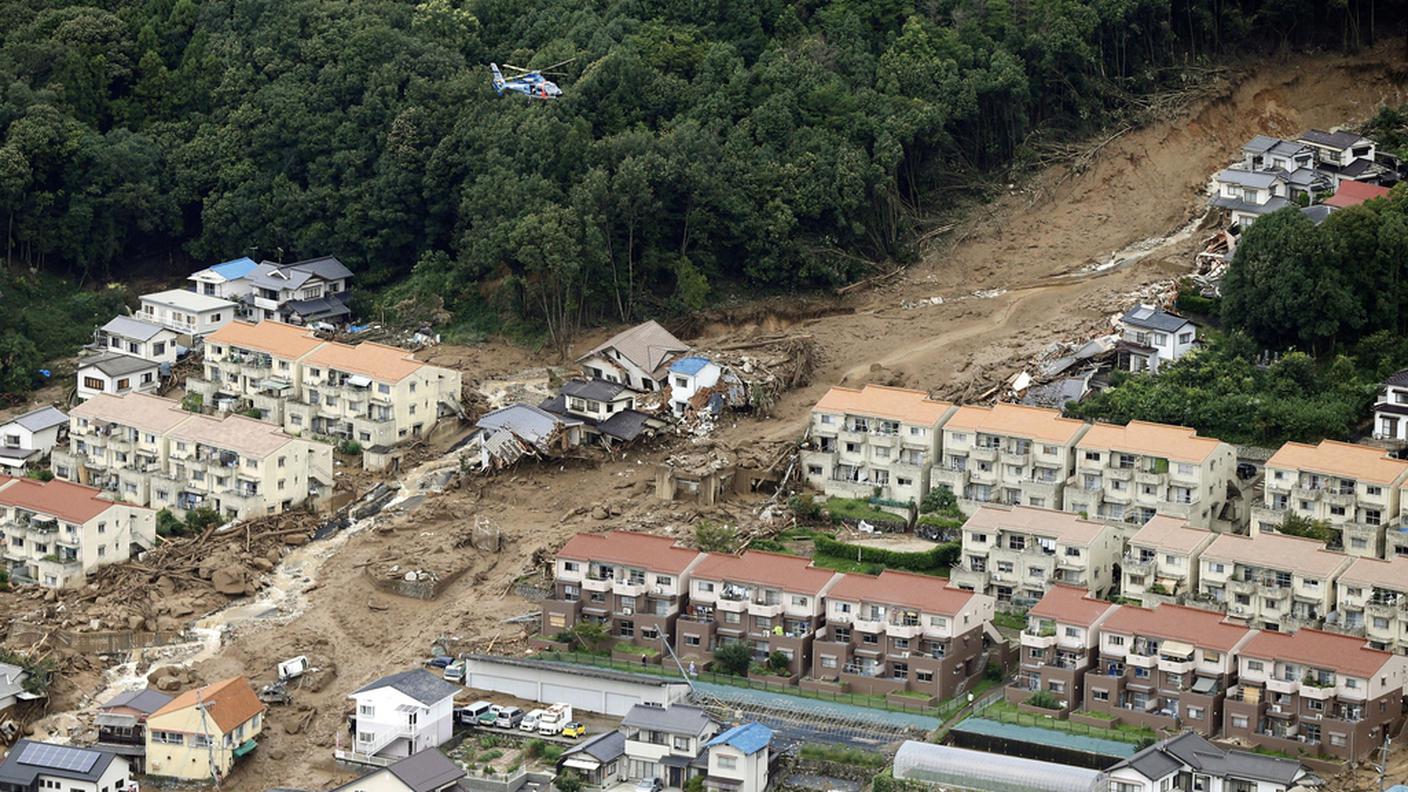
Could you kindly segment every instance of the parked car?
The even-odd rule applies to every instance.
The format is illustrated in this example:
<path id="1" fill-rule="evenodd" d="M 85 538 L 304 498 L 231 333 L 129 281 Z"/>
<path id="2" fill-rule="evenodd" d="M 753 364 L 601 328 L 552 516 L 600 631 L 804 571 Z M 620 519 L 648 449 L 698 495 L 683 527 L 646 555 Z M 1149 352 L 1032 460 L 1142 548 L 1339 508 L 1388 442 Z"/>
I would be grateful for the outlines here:
<path id="1" fill-rule="evenodd" d="M 491 705 L 490 708 L 479 716 L 478 720 L 479 726 L 494 726 L 497 721 L 498 715 L 505 708 L 500 705 Z"/>
<path id="2" fill-rule="evenodd" d="M 660 778 L 641 778 L 638 782 L 635 788 L 635 792 L 660 792 L 664 786 Z"/>
<path id="3" fill-rule="evenodd" d="M 523 731 L 532 732 L 536 731 L 544 711 L 543 709 L 533 709 L 526 713 L 519 724 L 518 728 Z"/>
<path id="4" fill-rule="evenodd" d="M 494 725 L 498 728 L 507 729 L 517 728 L 524 718 L 525 713 L 522 709 L 514 706 L 507 706 L 500 709 Z"/>
<path id="5" fill-rule="evenodd" d="M 480 700 L 472 703 L 464 707 L 457 709 L 456 713 L 461 723 L 473 725 L 478 723 L 481 716 L 494 706 L 489 702 Z"/>
<path id="6" fill-rule="evenodd" d="M 461 683 L 464 681 L 466 673 L 466 661 L 460 660 L 451 663 L 444 668 L 443 676 L 446 681 Z"/>
<path id="7" fill-rule="evenodd" d="M 454 660 L 454 658 L 449 656 L 436 656 L 426 660 L 426 665 L 433 668 L 443 669 L 450 665 Z"/>
<path id="8" fill-rule="evenodd" d="M 586 727 L 582 722 L 576 721 L 571 721 L 563 729 L 561 736 L 575 739 L 584 736 L 586 732 Z"/>

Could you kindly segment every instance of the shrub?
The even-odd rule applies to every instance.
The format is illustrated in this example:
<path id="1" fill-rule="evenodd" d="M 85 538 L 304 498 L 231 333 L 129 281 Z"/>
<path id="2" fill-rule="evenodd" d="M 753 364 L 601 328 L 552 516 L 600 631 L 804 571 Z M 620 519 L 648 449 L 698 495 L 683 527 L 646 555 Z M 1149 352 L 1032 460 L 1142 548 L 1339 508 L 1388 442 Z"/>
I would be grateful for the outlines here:
<path id="1" fill-rule="evenodd" d="M 1335 538 L 1336 532 L 1327 521 L 1308 518 L 1288 510 L 1277 530 L 1281 533 L 1301 537 L 1311 538 L 1327 543 Z"/>
<path id="2" fill-rule="evenodd" d="M 807 743 L 800 746 L 800 756 L 804 759 L 865 767 L 883 767 L 888 761 L 884 754 L 841 745 Z"/>
<path id="3" fill-rule="evenodd" d="M 560 792 L 581 792 L 583 785 L 583 780 L 580 774 L 570 768 L 560 773 L 553 782 L 553 786 Z"/>
<path id="4" fill-rule="evenodd" d="M 337 444 L 336 449 L 339 454 L 348 455 L 356 455 L 362 452 L 362 446 L 356 440 L 346 439 Z"/>
<path id="5" fill-rule="evenodd" d="M 479 761 L 484 762 L 487 768 L 489 763 L 503 756 L 503 751 L 496 749 L 485 752 L 478 757 Z"/>
<path id="6" fill-rule="evenodd" d="M 1060 710 L 1062 705 L 1051 691 L 1039 690 L 1031 694 L 1025 701 L 1026 704 L 1044 709 L 1053 710 Z"/>
<path id="7" fill-rule="evenodd" d="M 534 738 L 526 741 L 522 748 L 523 755 L 529 758 L 537 758 L 543 756 L 543 750 L 547 744 L 543 739 Z"/>
<path id="8" fill-rule="evenodd" d="M 682 788 L 683 792 L 703 792 L 704 788 L 704 777 L 701 775 L 695 775 L 686 780 Z"/>
<path id="9" fill-rule="evenodd" d="M 43 482 L 48 482 L 54 480 L 54 475 L 52 471 L 48 469 L 41 469 L 37 470 L 30 470 L 26 472 L 26 476 L 31 479 L 37 480 Z"/>
<path id="10" fill-rule="evenodd" d="M 788 501 L 789 507 L 798 520 L 804 522 L 817 522 L 821 520 L 822 514 L 822 507 L 810 493 L 800 493 L 791 497 Z"/>
<path id="11" fill-rule="evenodd" d="M 545 744 L 542 750 L 542 758 L 546 761 L 555 763 L 561 756 L 565 750 L 563 746 L 554 744 Z"/>
<path id="12" fill-rule="evenodd" d="M 936 513 L 949 516 L 957 516 L 961 514 L 958 507 L 956 495 L 948 485 L 940 484 L 925 494 L 920 504 L 920 512 L 926 514 Z"/>
<path id="13" fill-rule="evenodd" d="M 705 552 L 719 552 L 723 553 L 732 552 L 737 542 L 737 536 L 734 530 L 724 525 L 701 519 L 695 530 L 695 543 L 698 549 Z"/>
<path id="14" fill-rule="evenodd" d="M 790 674 L 791 659 L 784 653 L 780 651 L 774 651 L 769 654 L 767 661 L 767 667 L 774 675 L 784 676 Z"/>
<path id="15" fill-rule="evenodd" d="M 204 398 L 202 394 L 196 393 L 188 393 L 182 399 L 180 403 L 181 408 L 189 412 L 201 412 L 204 405 Z"/>
<path id="16" fill-rule="evenodd" d="M 987 680 L 995 682 L 1000 682 L 1004 680 L 1006 675 L 1004 667 L 1000 663 L 994 662 L 989 662 L 985 668 L 984 676 Z"/>
<path id="17" fill-rule="evenodd" d="M 748 644 L 742 641 L 731 641 L 718 648 L 714 654 L 715 665 L 721 672 L 738 676 L 745 676 L 751 664 L 752 658 L 752 652 Z"/>
<path id="18" fill-rule="evenodd" d="M 158 535 L 164 537 L 179 537 L 187 534 L 186 525 L 168 509 L 163 509 L 156 514 L 156 530 Z"/>
<path id="19" fill-rule="evenodd" d="M 478 738 L 478 744 L 481 749 L 491 749 L 497 747 L 500 743 L 499 738 L 494 735 L 491 734 L 487 735 L 483 735 Z"/>
<path id="20" fill-rule="evenodd" d="M 823 555 L 856 560 L 865 563 L 877 564 L 887 568 L 921 572 L 929 572 L 952 564 L 962 550 L 958 542 L 939 545 L 930 550 L 915 552 L 904 552 L 840 542 L 829 536 L 818 534 L 814 539 L 816 552 Z"/>

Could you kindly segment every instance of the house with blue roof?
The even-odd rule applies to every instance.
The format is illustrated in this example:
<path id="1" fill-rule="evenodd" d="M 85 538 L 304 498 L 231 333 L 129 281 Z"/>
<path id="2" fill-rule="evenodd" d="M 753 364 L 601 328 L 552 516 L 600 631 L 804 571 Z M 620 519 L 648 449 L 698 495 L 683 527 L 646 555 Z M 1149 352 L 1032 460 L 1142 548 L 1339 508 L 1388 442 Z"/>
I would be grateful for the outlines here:
<path id="1" fill-rule="evenodd" d="M 189 275 L 188 280 L 192 282 L 191 290 L 201 294 L 237 302 L 250 295 L 253 287 L 247 279 L 259 264 L 249 257 L 243 257 L 213 265 Z"/>
<path id="2" fill-rule="evenodd" d="M 706 743 L 707 767 L 705 778 L 705 789 L 711 792 L 762 792 L 768 787 L 773 730 L 759 722 L 746 722 L 720 733 Z"/>
<path id="3" fill-rule="evenodd" d="M 702 409 L 708 407 L 707 398 L 703 404 L 697 404 L 696 399 L 701 393 L 716 386 L 722 374 L 721 368 L 707 358 L 696 355 L 689 355 L 673 362 L 669 368 L 667 382 L 670 403 L 672 411 L 676 416 L 681 416 L 692 410 Z"/>

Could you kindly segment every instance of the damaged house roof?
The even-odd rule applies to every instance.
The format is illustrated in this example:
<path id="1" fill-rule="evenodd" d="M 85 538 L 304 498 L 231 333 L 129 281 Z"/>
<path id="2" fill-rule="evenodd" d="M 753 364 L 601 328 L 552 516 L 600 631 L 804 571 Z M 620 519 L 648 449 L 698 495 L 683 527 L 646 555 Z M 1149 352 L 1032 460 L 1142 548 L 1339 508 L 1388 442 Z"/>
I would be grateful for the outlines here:
<path id="1" fill-rule="evenodd" d="M 657 322 L 650 320 L 621 332 L 579 358 L 579 362 L 614 348 L 622 357 L 653 376 L 659 376 L 659 369 L 672 355 L 689 351 L 688 345 L 678 339 Z"/>

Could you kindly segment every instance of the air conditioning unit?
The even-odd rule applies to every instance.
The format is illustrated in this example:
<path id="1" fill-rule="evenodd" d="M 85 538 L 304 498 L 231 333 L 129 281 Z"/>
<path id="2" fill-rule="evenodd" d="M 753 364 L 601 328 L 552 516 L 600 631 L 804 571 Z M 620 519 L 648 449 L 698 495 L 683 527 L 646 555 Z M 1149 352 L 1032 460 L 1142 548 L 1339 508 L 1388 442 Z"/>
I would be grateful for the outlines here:
<path id="1" fill-rule="evenodd" d="M 625 607 L 621 609 L 623 614 L 628 616 L 633 615 L 633 608 Z"/>
<path id="2" fill-rule="evenodd" d="M 653 587 L 652 592 L 657 595 L 664 595 L 666 592 L 665 587 L 657 585 Z"/>

